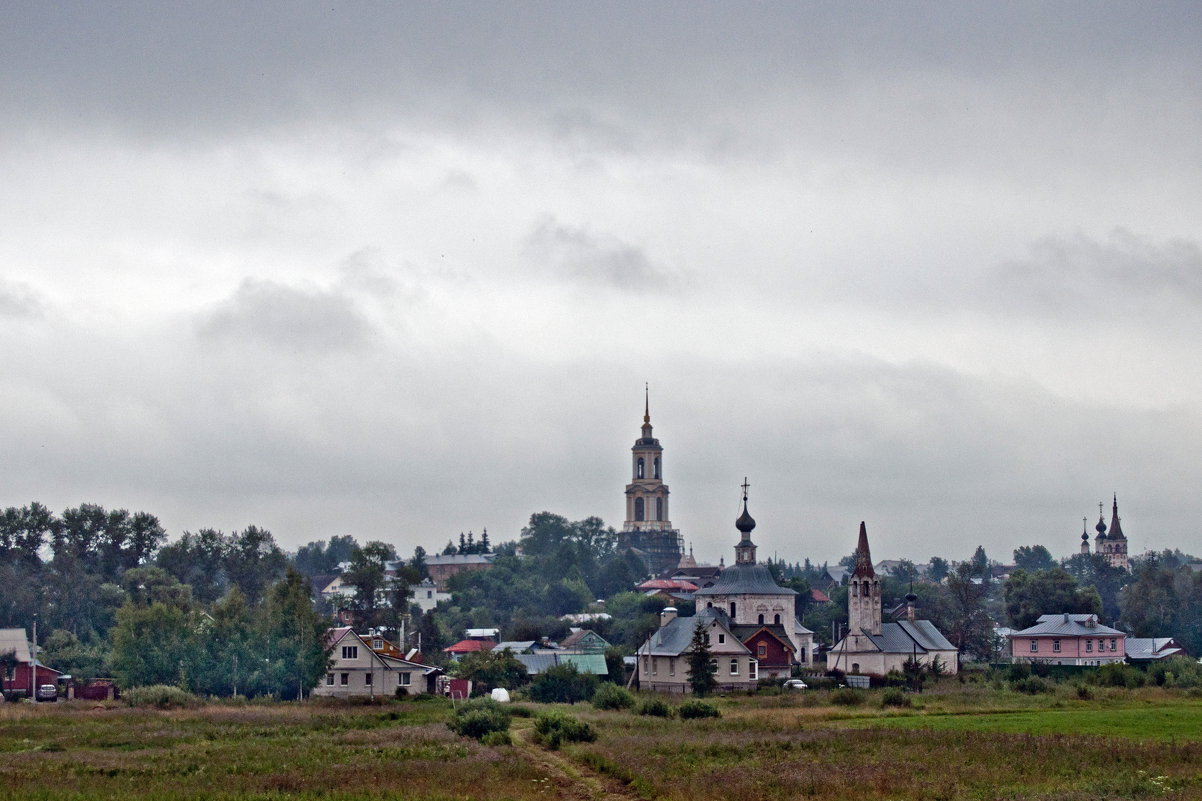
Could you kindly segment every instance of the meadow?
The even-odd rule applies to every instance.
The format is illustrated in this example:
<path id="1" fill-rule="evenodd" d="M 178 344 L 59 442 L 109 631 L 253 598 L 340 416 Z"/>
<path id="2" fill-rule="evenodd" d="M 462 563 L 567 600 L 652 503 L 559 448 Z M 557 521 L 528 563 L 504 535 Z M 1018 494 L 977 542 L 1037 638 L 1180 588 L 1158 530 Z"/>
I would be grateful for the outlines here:
<path id="1" fill-rule="evenodd" d="M 451 704 L 440 699 L 361 705 L 330 703 L 213 704 L 166 710 L 80 703 L 0 705 L 0 799 L 517 799 L 839 799 L 1023 799 L 1202 798 L 1202 697 L 1183 690 L 1100 688 L 1085 698 L 1066 685 L 1035 696 L 948 681 L 896 706 L 882 706 L 883 691 L 865 691 L 853 699 L 827 691 L 714 698 L 722 717 L 687 721 L 594 709 L 591 705 L 521 705 L 535 714 L 552 707 L 590 724 L 598 735 L 594 742 L 565 744 L 555 752 L 534 743 L 531 717 L 514 717 L 512 745 L 486 746 L 450 732 Z"/>

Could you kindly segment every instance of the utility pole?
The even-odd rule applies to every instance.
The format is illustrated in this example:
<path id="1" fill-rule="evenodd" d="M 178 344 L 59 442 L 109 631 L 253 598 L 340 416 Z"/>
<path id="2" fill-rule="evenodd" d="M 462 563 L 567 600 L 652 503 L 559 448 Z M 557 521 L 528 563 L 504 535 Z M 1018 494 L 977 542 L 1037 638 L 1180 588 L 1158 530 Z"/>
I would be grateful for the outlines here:
<path id="1" fill-rule="evenodd" d="M 36 700 L 37 683 L 37 675 L 36 671 L 37 659 L 37 613 L 34 611 L 32 626 L 32 641 L 30 671 L 30 679 L 28 699 L 32 700 Z"/>

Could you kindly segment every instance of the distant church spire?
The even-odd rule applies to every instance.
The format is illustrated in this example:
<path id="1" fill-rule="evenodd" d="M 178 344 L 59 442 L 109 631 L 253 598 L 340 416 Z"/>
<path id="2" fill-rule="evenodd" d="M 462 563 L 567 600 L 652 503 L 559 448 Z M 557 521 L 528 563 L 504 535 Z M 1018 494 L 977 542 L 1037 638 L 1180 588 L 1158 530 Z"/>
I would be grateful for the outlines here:
<path id="1" fill-rule="evenodd" d="M 1113 502 L 1112 521 L 1110 527 L 1109 537 L 1113 539 L 1126 539 L 1121 530 L 1120 519 L 1117 508 L 1117 495 L 1115 492 Z"/>
<path id="2" fill-rule="evenodd" d="M 881 581 L 877 578 L 872 565 L 865 524 L 861 522 L 858 542 L 855 554 L 856 559 L 855 566 L 848 583 L 849 627 L 849 635 L 869 634 L 876 635 L 881 634 L 882 614 Z"/>

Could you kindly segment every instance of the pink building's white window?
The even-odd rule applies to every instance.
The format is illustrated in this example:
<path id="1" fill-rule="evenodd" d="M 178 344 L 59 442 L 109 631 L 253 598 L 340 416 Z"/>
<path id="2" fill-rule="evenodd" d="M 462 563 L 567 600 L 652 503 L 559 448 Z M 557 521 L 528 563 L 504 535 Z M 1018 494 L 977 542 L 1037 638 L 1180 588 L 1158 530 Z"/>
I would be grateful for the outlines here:
<path id="1" fill-rule="evenodd" d="M 1030 639 L 1030 651 L 1033 653 L 1038 652 L 1038 639 Z"/>

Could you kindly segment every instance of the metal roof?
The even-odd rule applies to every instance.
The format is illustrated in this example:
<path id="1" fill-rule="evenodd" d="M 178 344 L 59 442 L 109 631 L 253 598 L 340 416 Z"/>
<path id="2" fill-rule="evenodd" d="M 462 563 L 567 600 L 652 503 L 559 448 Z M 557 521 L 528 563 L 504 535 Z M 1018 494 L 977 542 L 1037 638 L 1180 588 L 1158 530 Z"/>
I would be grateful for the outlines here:
<path id="1" fill-rule="evenodd" d="M 957 650 L 931 622 L 926 620 L 918 620 L 882 624 L 880 635 L 865 634 L 884 653 L 910 653 L 922 654 L 932 651 L 953 651 Z"/>
<path id="2" fill-rule="evenodd" d="M 609 674 L 604 655 L 598 654 L 568 654 L 554 653 L 552 654 L 515 654 L 514 657 L 526 667 L 529 675 L 535 675 L 541 673 L 554 666 L 562 664 L 574 664 L 579 672 L 603 676 Z"/>
<path id="3" fill-rule="evenodd" d="M 1125 632 L 1105 626 L 1097 622 L 1097 616 L 1090 614 L 1064 614 L 1042 615 L 1034 626 L 1012 633 L 1012 637 L 1044 635 L 1077 636 L 1086 637 L 1104 635 L 1125 636 Z"/>
<path id="4" fill-rule="evenodd" d="M 30 647 L 26 632 L 23 628 L 6 628 L 0 630 L 0 653 L 13 652 L 18 661 L 26 663 L 30 662 Z"/>
<path id="5" fill-rule="evenodd" d="M 717 582 L 711 586 L 697 590 L 694 596 L 734 595 L 738 594 L 751 595 L 796 595 L 797 591 L 779 586 L 766 566 L 758 564 L 736 564 L 724 569 Z"/>
<path id="6" fill-rule="evenodd" d="M 689 617 L 677 617 L 652 633 L 648 639 L 640 646 L 638 653 L 642 655 L 665 656 L 679 656 L 690 648 L 695 628 L 699 622 L 705 625 L 716 624 L 724 631 L 730 634 L 731 646 L 719 652 L 750 653 L 731 629 L 729 618 L 721 609 L 706 608 L 698 611 L 696 615 Z"/>

